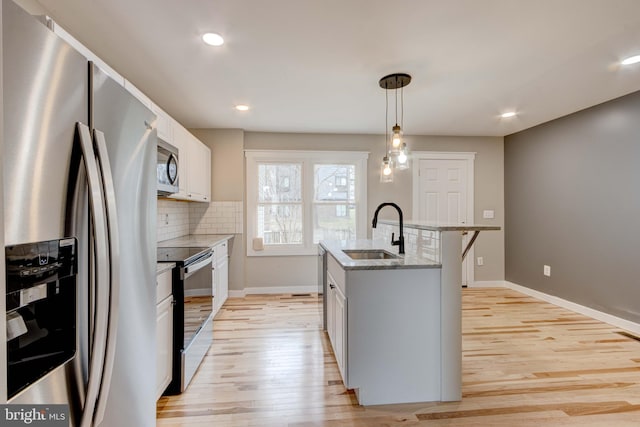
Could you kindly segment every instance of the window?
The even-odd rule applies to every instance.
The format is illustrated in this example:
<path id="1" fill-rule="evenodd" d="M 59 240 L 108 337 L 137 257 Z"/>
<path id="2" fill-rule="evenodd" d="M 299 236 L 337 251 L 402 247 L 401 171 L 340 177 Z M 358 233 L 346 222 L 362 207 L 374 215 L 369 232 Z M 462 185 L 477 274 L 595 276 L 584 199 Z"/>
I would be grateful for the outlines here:
<path id="1" fill-rule="evenodd" d="M 366 232 L 366 168 L 368 153 L 353 152 L 271 151 L 258 151 L 248 150 L 245 154 L 247 161 L 247 229 L 248 241 L 247 256 L 298 255 L 316 254 L 315 244 L 321 240 L 365 238 Z"/>

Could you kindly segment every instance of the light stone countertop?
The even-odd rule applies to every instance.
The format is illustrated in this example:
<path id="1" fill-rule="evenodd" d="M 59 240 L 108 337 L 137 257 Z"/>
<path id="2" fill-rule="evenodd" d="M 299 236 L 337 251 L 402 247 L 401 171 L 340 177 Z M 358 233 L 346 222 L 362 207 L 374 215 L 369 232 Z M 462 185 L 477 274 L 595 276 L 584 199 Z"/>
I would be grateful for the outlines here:
<path id="1" fill-rule="evenodd" d="M 232 240 L 235 235 L 227 234 L 198 234 L 196 235 L 189 235 L 158 242 L 158 247 L 213 247 L 225 241 Z"/>
<path id="2" fill-rule="evenodd" d="M 326 240 L 320 241 L 320 245 L 335 258 L 338 263 L 346 270 L 372 270 L 395 269 L 410 269 L 441 268 L 441 264 L 430 259 L 413 254 L 398 255 L 399 246 L 392 246 L 388 243 L 381 240 L 359 239 L 357 240 Z M 348 256 L 343 250 L 378 250 L 380 249 L 384 250 L 398 256 L 398 258 L 388 259 L 361 259 L 355 260 Z"/>
<path id="3" fill-rule="evenodd" d="M 499 226 L 472 224 L 440 224 L 432 222 L 423 221 L 405 220 L 403 223 L 404 228 L 412 228 L 433 231 L 479 231 L 500 230 Z M 378 223 L 399 226 L 399 220 L 378 219 Z"/>
<path id="4" fill-rule="evenodd" d="M 165 272 L 166 271 L 173 269 L 176 265 L 175 263 L 165 262 L 161 262 L 157 263 L 157 275 L 159 275 Z"/>

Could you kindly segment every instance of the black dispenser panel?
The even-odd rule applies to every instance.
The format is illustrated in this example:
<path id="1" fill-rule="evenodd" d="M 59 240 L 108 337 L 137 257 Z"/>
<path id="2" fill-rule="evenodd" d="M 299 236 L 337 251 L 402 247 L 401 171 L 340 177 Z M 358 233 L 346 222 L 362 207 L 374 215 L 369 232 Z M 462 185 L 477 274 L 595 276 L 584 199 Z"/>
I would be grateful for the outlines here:
<path id="1" fill-rule="evenodd" d="M 55 240 L 9 246 L 5 247 L 6 274 L 7 370 L 8 398 L 12 397 L 54 369 L 72 358 L 76 350 L 76 302 L 77 242 L 74 237 L 59 240 Z"/>

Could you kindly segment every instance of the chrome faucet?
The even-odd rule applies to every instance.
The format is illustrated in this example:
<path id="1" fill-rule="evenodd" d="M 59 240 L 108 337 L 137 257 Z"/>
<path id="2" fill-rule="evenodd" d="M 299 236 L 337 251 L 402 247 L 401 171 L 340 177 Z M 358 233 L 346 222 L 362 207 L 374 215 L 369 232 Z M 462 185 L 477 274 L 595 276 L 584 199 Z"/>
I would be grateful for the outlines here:
<path id="1" fill-rule="evenodd" d="M 378 214 L 381 209 L 386 206 L 390 206 L 394 207 L 397 211 L 399 215 L 399 239 L 394 241 L 394 233 L 392 233 L 391 241 L 391 245 L 399 246 L 399 254 L 405 254 L 404 246 L 403 227 L 403 215 L 402 211 L 398 205 L 390 202 L 386 202 L 379 205 L 376 210 L 372 222 L 372 227 L 375 228 L 377 227 Z"/>

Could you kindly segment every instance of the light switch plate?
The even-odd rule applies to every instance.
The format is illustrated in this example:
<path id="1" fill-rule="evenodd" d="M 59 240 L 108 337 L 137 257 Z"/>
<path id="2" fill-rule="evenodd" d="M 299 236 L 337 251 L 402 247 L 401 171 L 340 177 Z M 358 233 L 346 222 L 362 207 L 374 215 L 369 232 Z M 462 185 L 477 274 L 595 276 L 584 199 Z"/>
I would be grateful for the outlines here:
<path id="1" fill-rule="evenodd" d="M 495 214 L 494 210 L 484 210 L 483 213 L 483 218 L 486 219 L 494 219 L 495 215 Z"/>

